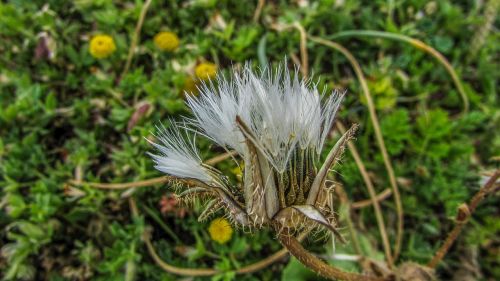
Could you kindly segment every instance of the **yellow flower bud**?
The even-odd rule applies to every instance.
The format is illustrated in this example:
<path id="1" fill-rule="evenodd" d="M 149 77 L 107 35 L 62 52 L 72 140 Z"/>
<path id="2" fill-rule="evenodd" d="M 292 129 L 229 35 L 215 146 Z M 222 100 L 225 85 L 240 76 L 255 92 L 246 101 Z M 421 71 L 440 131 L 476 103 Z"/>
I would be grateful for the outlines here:
<path id="1" fill-rule="evenodd" d="M 108 35 L 96 35 L 91 39 L 89 49 L 90 54 L 95 58 L 100 59 L 105 58 L 112 54 L 116 49 L 116 46 L 112 37 Z"/>
<path id="2" fill-rule="evenodd" d="M 227 242 L 231 239 L 233 231 L 233 229 L 230 223 L 224 218 L 217 218 L 211 222 L 209 227 L 208 229 L 211 239 L 221 244 L 223 244 Z"/>
<path id="3" fill-rule="evenodd" d="M 175 33 L 163 31 L 155 35 L 154 39 L 154 43 L 157 48 L 161 50 L 171 52 L 175 50 L 179 47 L 179 39 L 177 35 Z"/>
<path id="4" fill-rule="evenodd" d="M 206 62 L 207 63 L 202 63 L 198 65 L 195 69 L 195 73 L 198 78 L 204 80 L 209 80 L 215 78 L 215 77 L 217 73 L 217 67 L 215 64 Z"/>
<path id="5" fill-rule="evenodd" d="M 182 95 L 184 98 L 186 93 L 190 95 L 198 95 L 197 82 L 192 76 L 187 76 L 185 80 L 184 85 L 182 89 Z"/>

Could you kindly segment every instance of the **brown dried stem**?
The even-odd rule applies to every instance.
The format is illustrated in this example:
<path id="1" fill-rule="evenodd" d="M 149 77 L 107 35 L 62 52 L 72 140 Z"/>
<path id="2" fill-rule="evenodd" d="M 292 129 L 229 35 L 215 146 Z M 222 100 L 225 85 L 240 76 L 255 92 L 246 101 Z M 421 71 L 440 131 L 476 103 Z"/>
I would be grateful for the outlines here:
<path id="1" fill-rule="evenodd" d="M 353 30 L 349 31 L 345 31 L 341 32 L 335 34 L 331 39 L 338 39 L 343 37 L 356 36 L 362 36 L 375 37 L 389 39 L 407 43 L 411 45 L 420 50 L 424 51 L 432 56 L 444 67 L 451 77 L 463 102 L 463 114 L 467 113 L 469 109 L 469 102 L 468 97 L 462 84 L 454 68 L 442 54 L 438 51 L 432 47 L 419 40 L 405 35 L 388 32 L 381 31 L 367 30 Z"/>
<path id="2" fill-rule="evenodd" d="M 384 278 L 359 274 L 358 273 L 346 272 L 326 263 L 303 248 L 303 247 L 297 239 L 282 232 L 278 236 L 278 238 L 284 247 L 285 246 L 291 254 L 295 257 L 303 264 L 307 267 L 311 269 L 322 276 L 333 280 L 362 281 L 380 281 L 385 280 Z"/>
<path id="3" fill-rule="evenodd" d="M 107 183 L 89 182 L 85 182 L 74 180 L 70 180 L 69 184 L 76 186 L 80 186 L 87 185 L 94 188 L 116 190 L 143 187 L 152 186 L 152 185 L 164 183 L 175 180 L 176 178 L 168 176 L 163 176 L 140 181 L 125 183 Z M 214 165 L 237 154 L 235 151 L 230 151 L 223 154 L 214 157 L 206 161 L 205 160 L 205 164 Z"/>
<path id="4" fill-rule="evenodd" d="M 149 234 L 145 232 L 143 239 L 150 255 L 156 264 L 165 271 L 174 274 L 182 276 L 189 276 L 193 277 L 198 276 L 211 276 L 220 273 L 218 270 L 210 268 L 202 269 L 196 268 L 184 268 L 175 266 L 168 263 L 161 259 L 161 258 L 157 253 L 153 245 Z M 234 271 L 237 274 L 246 274 L 258 271 L 284 258 L 289 252 L 285 249 L 281 249 L 272 255 L 252 264 L 245 266 Z M 139 211 L 137 205 L 134 199 L 130 196 L 129 201 L 130 210 L 133 216 L 139 216 Z M 306 230 L 297 237 L 298 241 L 302 241 L 309 234 L 310 230 Z"/>
<path id="5" fill-rule="evenodd" d="M 338 185 L 335 189 L 335 190 L 339 197 L 341 205 L 345 205 L 347 207 L 346 210 L 346 218 L 347 226 L 351 236 L 351 238 L 356 254 L 362 256 L 362 252 L 361 248 L 353 222 L 351 218 L 351 213 L 352 205 L 342 185 Z"/>
<path id="6" fill-rule="evenodd" d="M 312 41 L 329 47 L 342 53 L 348 60 L 352 66 L 357 77 L 361 85 L 364 95 L 366 99 L 371 121 L 373 125 L 377 142 L 382 155 L 394 196 L 398 221 L 397 224 L 397 232 L 394 253 L 394 260 L 398 257 L 401 247 L 403 236 L 404 227 L 403 222 L 404 217 L 403 208 L 399 191 L 396 180 L 395 174 L 385 144 L 382 134 L 378 119 L 373 100 L 368 87 L 366 80 L 359 64 L 352 54 L 345 48 L 339 44 L 334 42 L 317 37 L 309 36 L 308 38 Z M 389 266 L 392 266 L 392 258 L 388 257 Z"/>
<path id="7" fill-rule="evenodd" d="M 289 25 L 285 24 L 275 24 L 271 25 L 271 28 L 279 32 L 280 32 L 284 31 L 288 29 L 295 28 L 298 32 L 299 30 L 300 38 L 300 49 L 301 61 L 300 66 L 301 64 L 300 70 L 303 77 L 306 78 L 308 77 L 308 72 L 309 68 L 308 63 L 307 38 L 307 33 L 303 27 L 299 22 L 295 22 L 295 23 Z"/>
<path id="8" fill-rule="evenodd" d="M 359 209 L 371 206 L 373 203 L 372 199 L 370 198 L 371 199 L 367 199 L 354 202 L 351 203 L 351 209 Z M 375 196 L 375 200 L 378 202 L 382 201 L 389 197 L 392 193 L 391 189 L 388 188 L 386 189 L 377 195 Z"/>
<path id="9" fill-rule="evenodd" d="M 377 196 L 375 191 L 374 186 L 369 176 L 365 166 L 355 146 L 352 142 L 348 142 L 349 151 L 350 151 L 361 174 L 369 193 L 371 202 L 374 208 L 376 218 L 379 230 L 382 240 L 387 261 L 389 266 L 392 267 L 393 265 L 393 259 L 391 253 L 390 245 L 381 208 L 376 196 Z M 342 123 L 338 120 L 336 124 L 340 132 L 344 133 L 346 130 Z"/>
<path id="10" fill-rule="evenodd" d="M 258 0 L 257 6 L 255 11 L 254 13 L 253 20 L 254 22 L 258 22 L 263 9 L 265 5 L 265 0 Z"/>
<path id="11" fill-rule="evenodd" d="M 307 34 L 304 28 L 300 23 L 296 22 L 293 25 L 294 29 L 295 28 L 299 31 L 300 35 L 300 43 L 301 63 L 301 71 L 304 78 L 307 79 L 308 77 L 309 64 L 308 63 L 307 39 Z"/>
<path id="12" fill-rule="evenodd" d="M 456 223 L 454 227 L 447 237 L 443 245 L 439 248 L 434 256 L 428 264 L 428 267 L 435 268 L 437 265 L 444 257 L 447 253 L 449 249 L 457 238 L 468 221 L 471 215 L 475 210 L 478 204 L 489 194 L 494 192 L 496 186 L 496 182 L 500 175 L 500 170 L 497 170 L 490 178 L 484 186 L 476 193 L 468 204 L 464 203 L 459 206 L 458 211 L 456 218 Z"/>
<path id="13" fill-rule="evenodd" d="M 131 44 L 129 50 L 126 63 L 118 81 L 122 79 L 129 70 L 134 53 L 139 40 L 142 27 L 145 17 L 150 5 L 152 2 L 152 0 L 146 0 L 146 1 L 143 5 L 135 30 L 135 31 L 131 40 Z"/>

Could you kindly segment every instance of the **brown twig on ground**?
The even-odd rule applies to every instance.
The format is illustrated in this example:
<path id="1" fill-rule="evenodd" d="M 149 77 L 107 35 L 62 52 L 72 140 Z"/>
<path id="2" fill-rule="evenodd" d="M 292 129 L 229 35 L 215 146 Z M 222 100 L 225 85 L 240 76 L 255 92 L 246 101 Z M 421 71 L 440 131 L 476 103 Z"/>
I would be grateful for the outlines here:
<path id="1" fill-rule="evenodd" d="M 454 227 L 447 237 L 443 245 L 439 248 L 434 256 L 428 264 L 428 267 L 435 268 L 437 265 L 444 257 L 447 253 L 449 249 L 457 238 L 468 221 L 470 217 L 477 207 L 477 206 L 487 195 L 492 193 L 495 189 L 497 179 L 500 177 L 500 170 L 497 170 L 490 178 L 484 186 L 476 193 L 468 204 L 464 203 L 459 206 L 458 211 L 456 218 L 456 223 Z"/>
<path id="2" fill-rule="evenodd" d="M 117 190 L 132 188 L 145 187 L 154 185 L 169 182 L 175 179 L 172 177 L 166 176 L 158 177 L 140 181 L 125 183 L 107 183 L 89 182 L 85 182 L 74 180 L 70 180 L 69 184 L 76 186 L 80 186 L 87 185 L 94 188 L 104 189 Z M 230 151 L 223 154 L 214 157 L 205 161 L 205 164 L 214 165 L 220 162 L 236 155 L 236 151 Z"/>
<path id="3" fill-rule="evenodd" d="M 159 257 L 148 235 L 145 235 L 143 238 L 146 245 L 149 253 L 157 265 L 161 267 L 165 271 L 174 274 L 182 276 L 211 276 L 220 273 L 220 271 L 213 269 L 205 269 L 183 268 L 174 266 L 166 262 Z M 255 272 L 267 267 L 272 264 L 282 259 L 287 256 L 289 250 L 281 249 L 272 255 L 252 264 L 243 267 L 233 271 L 237 274 L 246 274 Z M 309 230 L 299 235 L 298 240 L 301 241 L 306 237 L 309 232 Z"/>
<path id="4" fill-rule="evenodd" d="M 307 45 L 307 34 L 304 28 L 300 23 L 296 22 L 292 25 L 299 31 L 300 35 L 300 43 L 301 63 L 301 72 L 304 78 L 307 79 L 308 77 L 309 69 Z"/>
<path id="5" fill-rule="evenodd" d="M 308 78 L 309 70 L 308 60 L 307 41 L 307 33 L 303 27 L 299 22 L 296 22 L 292 24 L 275 24 L 271 25 L 271 28 L 279 32 L 281 32 L 288 29 L 295 28 L 298 32 L 299 30 L 300 38 L 300 53 L 301 57 L 300 70 L 303 77 L 307 79 Z"/>
<path id="6" fill-rule="evenodd" d="M 380 205 L 377 199 L 377 196 L 372 182 L 370 178 L 363 162 L 356 148 L 350 140 L 348 143 L 349 150 L 352 155 L 365 183 L 369 193 L 370 197 L 371 204 L 373 205 L 380 234 L 382 239 L 384 250 L 388 264 L 391 268 L 393 265 L 393 260 L 391 252 L 390 245 L 388 237 L 386 230 L 385 224 Z M 345 133 L 346 129 L 340 121 L 337 121 L 336 124 L 341 133 Z"/>
<path id="7" fill-rule="evenodd" d="M 446 70 L 450 75 L 456 87 L 459 94 L 462 99 L 464 107 L 462 113 L 463 114 L 467 113 L 469 109 L 469 100 L 464 88 L 456 72 L 453 67 L 443 55 L 438 51 L 432 47 L 419 40 L 405 35 L 388 32 L 381 31 L 367 30 L 353 30 L 349 31 L 345 31 L 337 33 L 331 38 L 332 40 L 344 37 L 353 36 L 365 36 L 382 38 L 394 40 L 407 43 L 413 46 L 418 49 L 423 51 L 429 54 L 435 58 Z"/>
<path id="8" fill-rule="evenodd" d="M 265 0 L 258 0 L 257 6 L 255 11 L 254 13 L 253 20 L 254 22 L 258 22 L 263 9 L 265 5 Z"/>
<path id="9" fill-rule="evenodd" d="M 148 233 L 145 233 L 143 237 L 144 242 L 148 250 L 148 252 L 156 264 L 165 271 L 174 274 L 182 276 L 189 276 L 193 277 L 198 276 L 211 276 L 220 273 L 218 270 L 209 268 L 205 269 L 193 268 L 183 268 L 172 265 L 164 261 L 157 253 L 153 245 Z M 237 274 L 246 274 L 258 271 L 282 259 L 287 256 L 288 252 L 286 249 L 281 249 L 272 255 L 252 264 L 245 266 L 234 271 Z M 139 211 L 137 205 L 133 197 L 129 197 L 129 204 L 130 210 L 133 216 L 139 216 Z M 309 234 L 310 230 L 306 230 L 297 237 L 298 241 L 302 241 Z"/>
<path id="10" fill-rule="evenodd" d="M 351 213 L 352 205 L 342 185 L 338 185 L 335 189 L 335 190 L 339 197 L 340 202 L 342 205 L 346 205 L 346 209 L 347 213 L 346 216 L 347 226 L 349 230 L 351 237 L 351 238 L 356 254 L 362 256 L 362 252 L 361 248 L 353 222 L 351 218 Z"/>
<path id="11" fill-rule="evenodd" d="M 363 200 L 354 202 L 351 203 L 351 208 L 354 209 L 359 209 L 371 206 L 373 203 L 372 204 L 372 199 L 367 199 Z M 390 196 L 392 195 L 392 193 L 391 189 L 388 188 L 386 189 L 377 195 L 376 195 L 375 199 L 379 202 L 384 200 Z"/>
<path id="12" fill-rule="evenodd" d="M 132 59 L 134 55 L 135 49 L 137 46 L 139 39 L 142 27 L 145 17 L 150 5 L 152 2 L 152 0 L 146 0 L 142 7 L 140 15 L 136 26 L 135 31 L 131 40 L 131 44 L 129 50 L 125 66 L 118 80 L 116 81 L 120 81 L 125 75 L 128 71 L 130 67 Z"/>
<path id="13" fill-rule="evenodd" d="M 333 280 L 360 281 L 380 281 L 385 280 L 384 278 L 359 274 L 358 273 L 346 272 L 326 263 L 303 248 L 297 239 L 282 232 L 278 236 L 278 238 L 282 244 L 287 250 L 303 264 L 314 271 L 322 276 Z"/>
<path id="14" fill-rule="evenodd" d="M 382 155 L 394 196 L 396 206 L 397 218 L 397 232 L 394 250 L 394 261 L 398 257 L 402 243 L 404 228 L 404 217 L 403 208 L 394 170 L 388 153 L 385 145 L 374 104 L 373 100 L 368 87 L 365 77 L 359 64 L 352 54 L 345 48 L 341 45 L 337 43 L 317 37 L 309 36 L 308 38 L 312 41 L 329 47 L 342 53 L 348 60 L 352 66 L 357 77 L 360 83 L 365 97 L 367 101 L 367 105 L 378 145 Z M 389 266 L 392 266 L 392 257 Z"/>

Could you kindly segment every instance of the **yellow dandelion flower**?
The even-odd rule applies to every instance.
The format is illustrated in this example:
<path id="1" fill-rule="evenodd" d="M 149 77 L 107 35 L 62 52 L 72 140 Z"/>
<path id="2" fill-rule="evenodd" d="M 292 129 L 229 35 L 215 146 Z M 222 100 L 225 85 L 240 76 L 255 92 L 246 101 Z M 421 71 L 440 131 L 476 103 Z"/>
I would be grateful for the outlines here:
<path id="1" fill-rule="evenodd" d="M 179 47 L 179 39 L 177 35 L 175 33 L 163 31 L 155 35 L 154 40 L 153 40 L 156 47 L 161 50 L 171 52 L 175 50 Z"/>
<path id="2" fill-rule="evenodd" d="M 185 80 L 184 85 L 182 89 L 182 95 L 184 98 L 186 93 L 192 95 L 198 95 L 197 82 L 192 76 L 187 76 Z"/>
<path id="3" fill-rule="evenodd" d="M 90 54 L 95 58 L 100 59 L 105 58 L 112 54 L 116 49 L 116 46 L 112 37 L 108 35 L 96 35 L 91 39 L 89 49 Z"/>
<path id="4" fill-rule="evenodd" d="M 240 181 L 241 181 L 243 177 L 244 163 L 240 163 L 240 165 L 232 169 L 231 168 L 231 172 L 235 175 L 239 182 Z"/>
<path id="5" fill-rule="evenodd" d="M 221 244 L 223 244 L 227 242 L 231 239 L 233 231 L 233 229 L 230 223 L 224 218 L 217 218 L 211 222 L 209 227 L 208 229 L 211 239 Z"/>
<path id="6" fill-rule="evenodd" d="M 208 80 L 212 79 L 216 76 L 217 72 L 217 67 L 216 65 L 212 63 L 206 62 L 207 63 L 202 63 L 198 65 L 195 69 L 195 73 L 198 78 L 204 80 Z"/>

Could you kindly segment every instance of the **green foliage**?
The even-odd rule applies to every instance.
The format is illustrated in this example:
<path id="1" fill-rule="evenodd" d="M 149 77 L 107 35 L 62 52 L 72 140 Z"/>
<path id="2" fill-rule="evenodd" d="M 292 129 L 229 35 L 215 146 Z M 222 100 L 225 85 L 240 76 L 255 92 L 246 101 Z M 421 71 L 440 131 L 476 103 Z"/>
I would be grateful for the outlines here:
<path id="1" fill-rule="evenodd" d="M 337 32 L 355 29 L 379 30 L 404 34 L 422 40 L 444 54 L 460 75 L 471 103 L 471 112 L 460 116 L 461 100 L 447 72 L 431 57 L 409 45 L 376 38 L 349 38 L 336 41 L 351 51 L 362 66 L 379 115 L 384 139 L 400 185 L 405 213 L 405 234 L 401 259 L 426 263 L 453 224 L 457 206 L 468 199 L 479 187 L 479 172 L 495 167 L 494 157 L 500 155 L 498 80 L 497 62 L 499 34 L 492 32 L 475 58 L 469 55 L 470 40 L 482 22 L 483 2 L 419 1 L 268 1 L 259 22 L 252 21 L 256 1 L 225 1 L 205 0 L 183 1 L 153 1 L 145 19 L 130 70 L 121 76 L 143 1 L 78 0 L 74 1 L 47 0 L 43 1 L 9 1 L 0 3 L 0 195 L 0 276 L 6 280 L 178 280 L 177 276 L 163 272 L 149 256 L 141 237 L 151 226 L 153 243 L 161 258 L 177 266 L 196 268 L 219 268 L 222 274 L 197 280 L 317 280 L 317 276 L 292 259 L 248 275 L 236 276 L 231 270 L 261 260 L 281 248 L 272 231 L 265 231 L 248 234 L 239 228 L 227 244 L 220 245 L 210 240 L 207 230 L 209 222 L 198 222 L 199 204 L 184 208 L 175 204 L 172 211 L 166 211 L 165 199 L 172 187 L 161 185 L 124 192 L 99 190 L 89 186 L 73 187 L 66 183 L 73 179 L 101 182 L 130 182 L 159 176 L 146 154 L 151 148 L 146 140 L 161 122 L 168 126 L 168 119 L 188 113 L 183 98 L 195 66 L 202 61 L 215 62 L 221 74 L 249 59 L 256 66 L 298 56 L 300 37 L 296 30 L 278 32 L 269 26 L 271 22 L 290 23 L 299 21 L 310 34 L 327 38 Z M 338 86 L 349 90 L 338 117 L 345 123 L 359 123 L 361 127 L 355 143 L 379 193 L 389 184 L 359 83 L 344 56 L 308 41 L 310 71 L 328 91 Z M 493 197 L 479 208 L 465 234 L 447 257 L 447 265 L 437 272 L 447 280 L 460 265 L 461 249 L 470 244 L 479 248 L 478 263 L 486 279 L 500 279 L 498 256 L 498 207 Z M 352 211 L 363 254 L 375 259 L 382 259 L 381 244 L 372 208 Z M 351 156 L 347 152 L 337 175 L 352 201 L 369 198 L 362 179 Z M 115 40 L 116 52 L 104 59 L 95 59 L 89 52 L 89 40 L 95 34 L 108 34 Z M 172 53 L 161 52 L 153 43 L 153 36 L 164 29 L 175 32 L 180 38 L 180 48 Z M 391 240 L 395 226 L 395 206 L 391 197 L 381 202 Z M 200 139 L 201 154 L 207 159 L 224 151 Z M 234 163 L 227 161 L 216 165 L 233 180 L 237 180 Z M 141 216 L 132 219 L 126 196 L 135 196 Z M 342 261 L 341 267 L 351 270 L 359 270 L 355 263 Z M 338 253 L 355 254 L 351 246 L 337 248 Z M 315 243 L 315 252 L 326 251 L 320 243 Z M 345 209 L 340 222 L 345 227 Z"/>

